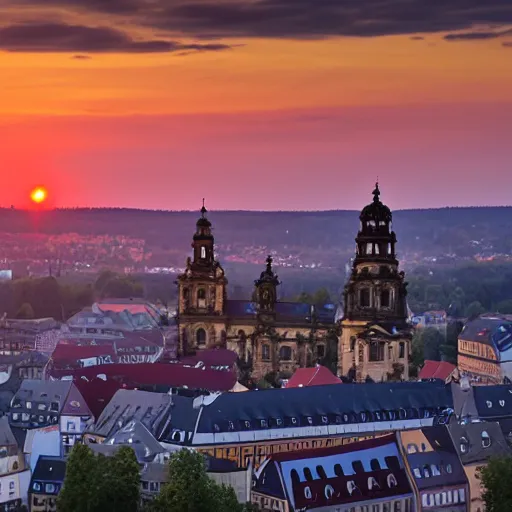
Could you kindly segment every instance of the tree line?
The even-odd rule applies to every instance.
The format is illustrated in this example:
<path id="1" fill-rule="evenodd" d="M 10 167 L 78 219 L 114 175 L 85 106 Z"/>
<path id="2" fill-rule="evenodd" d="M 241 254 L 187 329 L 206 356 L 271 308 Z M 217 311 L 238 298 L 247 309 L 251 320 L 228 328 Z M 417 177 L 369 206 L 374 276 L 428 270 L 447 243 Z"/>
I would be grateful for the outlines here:
<path id="1" fill-rule="evenodd" d="M 168 463 L 166 481 L 150 500 L 141 493 L 141 484 L 140 467 L 133 449 L 126 446 L 120 447 L 113 456 L 106 457 L 101 454 L 94 454 L 88 446 L 77 443 L 73 448 L 67 461 L 64 484 L 57 500 L 57 512 L 212 512 L 250 512 L 258 510 L 250 504 L 240 504 L 232 487 L 218 484 L 208 476 L 206 460 L 203 455 L 191 450 L 184 449 L 173 454 Z"/>

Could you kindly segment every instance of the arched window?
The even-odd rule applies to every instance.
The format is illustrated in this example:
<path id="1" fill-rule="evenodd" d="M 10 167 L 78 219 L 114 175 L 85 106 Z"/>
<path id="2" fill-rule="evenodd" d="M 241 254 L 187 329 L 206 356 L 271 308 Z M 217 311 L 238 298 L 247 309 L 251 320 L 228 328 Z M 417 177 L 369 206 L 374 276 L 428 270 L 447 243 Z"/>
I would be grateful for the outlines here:
<path id="1" fill-rule="evenodd" d="M 189 297 L 189 289 L 186 287 L 184 287 L 182 291 L 182 295 L 184 299 L 188 299 Z"/>
<path id="2" fill-rule="evenodd" d="M 206 332 L 203 328 L 199 328 L 196 332 L 196 341 L 198 346 L 204 346 L 206 343 Z"/>
<path id="3" fill-rule="evenodd" d="M 390 307 L 391 299 L 390 301 L 391 297 L 390 290 L 386 289 L 381 292 L 380 303 L 381 301 L 381 307 L 388 308 Z"/>
<path id="4" fill-rule="evenodd" d="M 287 346 L 282 346 L 280 349 L 279 354 L 280 360 L 285 361 L 290 361 L 292 358 L 292 351 L 291 347 Z"/>
<path id="5" fill-rule="evenodd" d="M 200 288 L 197 292 L 198 307 L 202 308 L 206 307 L 206 291 L 204 288 Z"/>
<path id="6" fill-rule="evenodd" d="M 370 307 L 370 291 L 368 288 L 364 288 L 360 290 L 360 306 L 363 307 Z"/>
<path id="7" fill-rule="evenodd" d="M 205 246 L 201 246 L 200 251 L 200 255 L 201 259 L 206 259 L 206 248 Z"/>
<path id="8" fill-rule="evenodd" d="M 269 345 L 265 344 L 263 344 L 262 347 L 262 359 L 265 360 L 269 360 L 270 358 L 270 352 Z"/>

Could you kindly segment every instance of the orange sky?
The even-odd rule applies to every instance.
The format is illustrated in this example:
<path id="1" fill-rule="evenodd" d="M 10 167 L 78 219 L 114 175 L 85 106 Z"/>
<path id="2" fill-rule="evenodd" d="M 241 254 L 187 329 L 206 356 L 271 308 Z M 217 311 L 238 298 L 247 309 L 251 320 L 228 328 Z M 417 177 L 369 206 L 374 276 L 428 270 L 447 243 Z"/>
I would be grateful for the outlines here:
<path id="1" fill-rule="evenodd" d="M 390 185 L 397 186 L 416 172 L 423 150 L 437 154 L 432 172 L 447 179 L 447 187 L 455 187 L 462 174 L 450 179 L 445 174 L 457 160 L 462 168 L 478 161 L 480 166 L 464 176 L 472 192 L 460 202 L 477 204 L 507 201 L 505 196 L 481 198 L 477 179 L 483 162 L 491 160 L 497 173 L 512 186 L 512 178 L 507 177 L 512 151 L 506 142 L 512 103 L 512 35 L 500 28 L 504 36 L 450 41 L 443 39 L 452 29 L 433 33 L 411 34 L 364 37 L 331 36 L 319 40 L 230 35 L 215 41 L 232 46 L 228 50 L 139 53 L 107 51 L 41 51 L 36 47 L 18 51 L 0 51 L 0 134 L 7 143 L 0 158 L 1 171 L 9 186 L 0 191 L 0 205 L 23 204 L 31 187 L 46 183 L 56 206 L 109 204 L 142 207 L 195 208 L 195 197 L 176 163 L 189 172 L 203 172 L 207 166 L 230 191 L 212 191 L 214 207 L 297 208 L 343 207 L 357 186 L 329 198 L 326 205 L 322 199 L 322 186 L 298 185 L 294 195 L 309 194 L 302 202 L 278 197 L 263 201 L 229 199 L 245 193 L 246 173 L 258 173 L 258 166 L 267 169 L 274 161 L 285 184 L 293 183 L 297 165 L 311 157 L 311 166 L 303 168 L 304 173 L 318 173 L 320 179 L 332 179 L 338 164 L 341 179 L 350 177 L 350 164 L 359 170 L 388 177 Z M 111 14 L 65 9 L 52 10 L 36 5 L 20 10 L 14 1 L 0 0 L 0 47 L 12 50 L 12 36 L 1 28 L 48 19 L 50 13 L 63 23 L 122 28 L 137 38 L 176 38 L 173 34 L 124 20 Z M 128 184 L 137 173 L 144 173 L 145 161 L 150 165 L 156 182 L 167 186 L 168 192 L 155 183 L 144 192 Z M 321 116 L 315 128 L 293 121 L 295 115 Z M 360 127 L 352 133 L 342 123 L 348 107 L 352 125 Z M 397 160 L 402 145 L 415 149 L 402 162 Z M 375 152 L 375 160 L 365 161 L 365 145 Z M 384 133 L 387 128 L 404 131 L 397 138 Z M 179 42 L 186 44 L 198 41 L 180 33 Z M 388 154 L 394 168 L 403 163 L 403 169 L 394 171 L 384 158 Z M 397 193 L 398 207 L 411 204 Z M 92 175 L 101 193 L 94 193 L 90 183 Z M 439 200 L 431 197 L 422 206 L 438 205 Z M 247 127 L 256 122 L 258 137 Z M 238 154 L 239 167 L 233 164 L 233 154 Z M 203 158 L 189 154 L 205 151 Z M 324 169 L 315 168 L 320 157 Z M 447 138 L 453 138 L 453 145 L 445 145 Z M 466 130 L 473 124 L 470 140 Z"/>

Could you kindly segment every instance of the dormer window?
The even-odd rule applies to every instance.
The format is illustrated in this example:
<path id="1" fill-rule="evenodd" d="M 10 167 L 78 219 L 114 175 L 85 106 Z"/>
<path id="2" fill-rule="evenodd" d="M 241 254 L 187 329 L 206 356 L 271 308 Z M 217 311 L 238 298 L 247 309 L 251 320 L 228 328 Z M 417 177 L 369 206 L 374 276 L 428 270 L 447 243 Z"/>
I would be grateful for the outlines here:
<path id="1" fill-rule="evenodd" d="M 469 443 L 466 437 L 461 437 L 460 442 L 460 450 L 462 454 L 464 454 L 468 453 L 469 449 Z"/>
<path id="2" fill-rule="evenodd" d="M 490 447 L 492 442 L 490 437 L 487 431 L 482 431 L 481 437 L 482 443 L 482 447 L 484 448 L 488 448 Z"/>

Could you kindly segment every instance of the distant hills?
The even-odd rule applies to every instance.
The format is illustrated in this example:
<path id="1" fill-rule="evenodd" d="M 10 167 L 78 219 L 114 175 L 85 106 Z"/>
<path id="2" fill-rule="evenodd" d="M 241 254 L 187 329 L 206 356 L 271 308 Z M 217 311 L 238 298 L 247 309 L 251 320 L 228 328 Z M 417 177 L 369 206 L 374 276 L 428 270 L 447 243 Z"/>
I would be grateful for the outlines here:
<path id="1" fill-rule="evenodd" d="M 354 240 L 359 226 L 358 211 L 286 212 L 215 211 L 208 214 L 213 224 L 217 242 L 224 252 L 234 253 L 256 247 L 264 251 L 273 250 L 283 253 L 312 253 L 317 260 L 321 256 L 327 263 L 354 252 Z M 512 207 L 466 207 L 418 210 L 403 210 L 394 212 L 394 228 L 398 237 L 400 257 L 413 260 L 429 257 L 442 257 L 450 254 L 460 258 L 477 255 L 512 254 Z M 103 208 L 99 209 L 69 209 L 35 212 L 0 208 L 0 232 L 25 234 L 29 233 L 52 234 L 76 233 L 82 235 L 121 235 L 145 240 L 148 247 L 155 250 L 172 250 L 184 255 L 189 252 L 191 239 L 199 212 L 182 212 Z"/>

